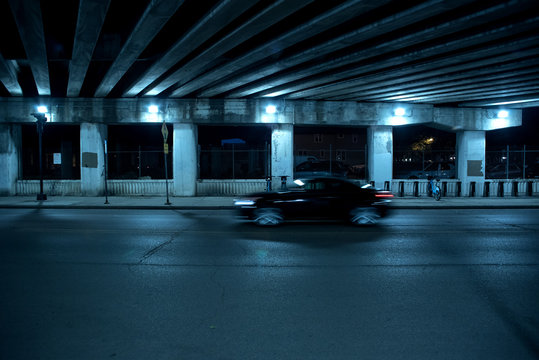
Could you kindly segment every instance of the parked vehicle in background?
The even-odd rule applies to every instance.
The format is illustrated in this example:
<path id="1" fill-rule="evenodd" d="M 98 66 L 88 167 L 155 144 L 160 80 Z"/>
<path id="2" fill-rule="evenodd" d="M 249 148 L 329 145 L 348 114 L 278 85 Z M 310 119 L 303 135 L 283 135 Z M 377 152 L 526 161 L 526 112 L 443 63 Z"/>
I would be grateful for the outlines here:
<path id="1" fill-rule="evenodd" d="M 306 161 L 296 166 L 294 176 L 296 178 L 300 178 L 322 176 L 347 177 L 350 171 L 350 169 L 343 163 L 339 161 Z"/>
<path id="2" fill-rule="evenodd" d="M 522 178 L 523 172 L 521 168 L 518 165 L 510 163 L 508 166 L 506 163 L 500 163 L 486 168 L 485 177 L 491 179 L 505 179 Z"/>
<path id="3" fill-rule="evenodd" d="M 409 179 L 427 179 L 430 177 L 441 179 L 452 179 L 456 178 L 456 168 L 454 162 L 450 162 L 436 161 L 438 162 L 433 162 L 427 165 L 424 170 L 418 170 L 405 172 L 398 175 L 398 178 Z"/>
<path id="4" fill-rule="evenodd" d="M 281 224 L 285 219 L 342 219 L 347 220 L 356 225 L 369 225 L 376 224 L 380 218 L 387 215 L 390 202 L 393 197 L 392 192 L 376 190 L 369 185 L 361 187 L 345 179 L 322 177 L 294 181 L 299 187 L 285 191 L 255 193 L 233 201 L 241 216 L 254 221 L 259 226 L 273 226 Z"/>

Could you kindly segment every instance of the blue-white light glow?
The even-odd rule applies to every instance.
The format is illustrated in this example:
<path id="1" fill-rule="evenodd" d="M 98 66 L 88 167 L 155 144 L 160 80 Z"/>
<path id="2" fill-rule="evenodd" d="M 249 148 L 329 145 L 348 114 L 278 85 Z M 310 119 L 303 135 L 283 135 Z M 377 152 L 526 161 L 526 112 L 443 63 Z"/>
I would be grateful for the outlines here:
<path id="1" fill-rule="evenodd" d="M 406 112 L 406 110 L 404 108 L 400 107 L 398 109 L 397 107 L 394 111 L 395 116 L 404 116 Z"/>
<path id="2" fill-rule="evenodd" d="M 276 113 L 277 109 L 275 105 L 268 105 L 265 110 L 267 114 L 272 114 Z"/>
<path id="3" fill-rule="evenodd" d="M 506 110 L 500 110 L 498 113 L 498 118 L 507 118 L 509 115 L 508 111 Z"/>

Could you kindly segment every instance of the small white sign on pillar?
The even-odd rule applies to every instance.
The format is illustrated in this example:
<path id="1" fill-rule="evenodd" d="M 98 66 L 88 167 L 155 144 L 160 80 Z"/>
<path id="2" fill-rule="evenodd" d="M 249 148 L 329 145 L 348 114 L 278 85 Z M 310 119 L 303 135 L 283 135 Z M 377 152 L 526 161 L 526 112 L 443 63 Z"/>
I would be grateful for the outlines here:
<path id="1" fill-rule="evenodd" d="M 53 164 L 57 165 L 61 165 L 61 153 L 53 153 Z"/>

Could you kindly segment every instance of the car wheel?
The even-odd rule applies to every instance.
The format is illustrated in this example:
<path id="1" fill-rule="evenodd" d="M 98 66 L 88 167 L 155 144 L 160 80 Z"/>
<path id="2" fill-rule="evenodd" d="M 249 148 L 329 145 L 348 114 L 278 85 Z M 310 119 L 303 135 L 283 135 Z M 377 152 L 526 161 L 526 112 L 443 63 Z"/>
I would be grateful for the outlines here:
<path id="1" fill-rule="evenodd" d="M 263 226 L 277 226 L 283 222 L 283 217 L 279 209 L 271 208 L 263 208 L 255 211 L 254 221 L 256 225 Z"/>
<path id="2" fill-rule="evenodd" d="M 354 208 L 350 213 L 350 221 L 352 224 L 361 226 L 366 225 L 376 225 L 380 216 L 377 211 L 373 208 Z"/>

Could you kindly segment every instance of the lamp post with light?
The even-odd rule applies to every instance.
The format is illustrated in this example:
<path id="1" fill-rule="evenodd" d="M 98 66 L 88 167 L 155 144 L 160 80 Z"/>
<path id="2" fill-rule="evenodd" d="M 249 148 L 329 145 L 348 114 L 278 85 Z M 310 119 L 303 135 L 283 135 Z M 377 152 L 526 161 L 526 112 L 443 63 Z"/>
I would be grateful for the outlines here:
<path id="1" fill-rule="evenodd" d="M 43 175 L 42 152 L 42 136 L 45 124 L 48 120 L 46 116 L 47 108 L 43 106 L 39 106 L 37 113 L 30 114 L 36 118 L 36 122 L 38 135 L 39 157 L 40 186 L 40 192 L 37 196 L 37 200 L 40 201 L 47 200 L 47 195 L 43 193 Z"/>

